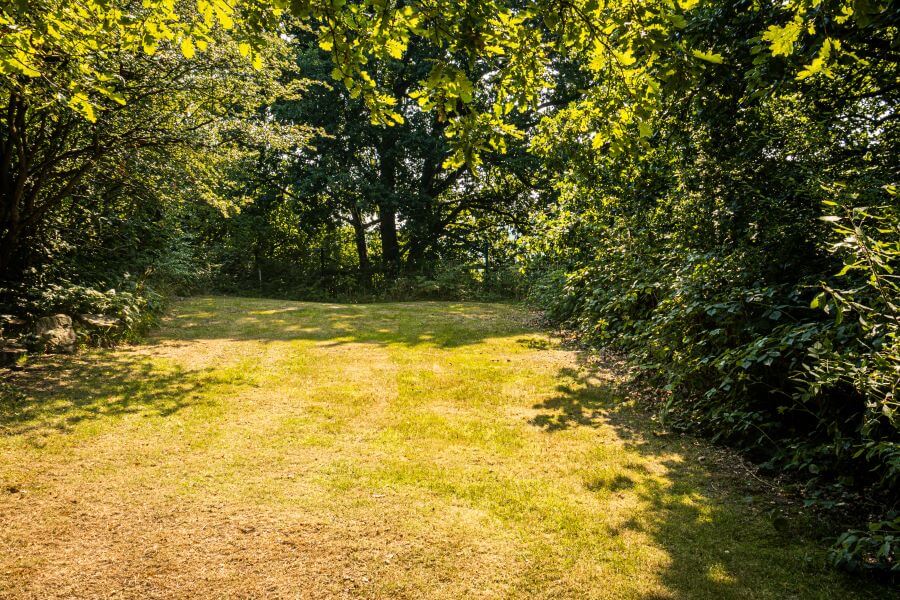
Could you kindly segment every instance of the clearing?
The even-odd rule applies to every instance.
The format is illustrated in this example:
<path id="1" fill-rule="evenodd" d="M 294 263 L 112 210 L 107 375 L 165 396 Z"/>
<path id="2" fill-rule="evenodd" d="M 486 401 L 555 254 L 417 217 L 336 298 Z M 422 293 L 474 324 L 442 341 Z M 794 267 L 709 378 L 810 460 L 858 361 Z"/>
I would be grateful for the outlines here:
<path id="1" fill-rule="evenodd" d="M 765 515 L 768 503 L 754 479 L 736 474 L 714 449 L 686 437 L 653 435 L 653 424 L 627 405 L 627 394 L 612 367 L 588 367 L 536 327 L 522 310 L 512 305 L 434 302 L 366 305 L 317 304 L 271 300 L 206 297 L 181 301 L 143 345 L 38 359 L 0 388 L 0 596 L 12 598 L 646 598 L 872 598 L 878 592 L 825 568 L 821 543 L 804 538 L 800 523 L 776 529 Z"/>

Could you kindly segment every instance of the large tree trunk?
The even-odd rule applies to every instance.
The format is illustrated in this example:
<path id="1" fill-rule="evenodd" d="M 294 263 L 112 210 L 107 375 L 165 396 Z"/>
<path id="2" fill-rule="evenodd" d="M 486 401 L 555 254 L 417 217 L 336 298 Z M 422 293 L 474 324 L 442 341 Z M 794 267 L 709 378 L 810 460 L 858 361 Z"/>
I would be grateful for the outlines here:
<path id="1" fill-rule="evenodd" d="M 29 156 L 25 147 L 25 119 L 27 106 L 21 97 L 14 93 L 10 95 L 6 111 L 6 119 L 2 125 L 0 141 L 0 281 L 13 281 L 20 270 L 15 268 L 16 253 L 20 243 L 23 225 L 21 210 L 24 194 Z"/>
<path id="2" fill-rule="evenodd" d="M 382 203 L 379 207 L 379 228 L 382 246 L 382 259 L 387 272 L 391 275 L 395 275 L 399 272 L 400 264 L 400 250 L 397 231 L 396 217 L 396 213 L 393 207 Z"/>
<path id="3" fill-rule="evenodd" d="M 396 210 L 396 179 L 397 173 L 396 134 L 390 128 L 386 128 L 383 132 L 379 147 L 381 195 L 378 204 L 379 220 L 379 229 L 382 247 L 382 260 L 388 276 L 396 275 L 399 271 L 401 257 L 397 231 Z"/>

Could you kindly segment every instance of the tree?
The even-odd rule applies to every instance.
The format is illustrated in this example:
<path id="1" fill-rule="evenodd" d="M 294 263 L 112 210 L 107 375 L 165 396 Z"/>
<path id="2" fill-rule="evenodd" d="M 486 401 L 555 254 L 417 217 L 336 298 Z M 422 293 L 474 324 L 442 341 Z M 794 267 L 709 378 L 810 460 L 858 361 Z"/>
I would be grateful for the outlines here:
<path id="1" fill-rule="evenodd" d="M 274 117 L 285 123 L 304 123 L 321 130 L 313 147 L 281 156 L 272 155 L 265 173 L 279 172 L 279 177 L 266 176 L 271 185 L 264 197 L 278 197 L 306 227 L 315 222 L 324 225 L 321 215 L 329 213 L 332 227 L 343 223 L 352 228 L 361 281 L 368 287 L 373 273 L 368 237 L 376 230 L 381 254 L 381 272 L 392 278 L 402 270 L 419 272 L 427 268 L 450 234 L 468 245 L 467 251 L 482 252 L 483 242 L 473 238 L 477 231 L 463 232 L 463 223 L 470 218 L 484 225 L 489 217 L 499 217 L 509 227 L 526 223 L 532 185 L 521 146 L 517 155 L 488 154 L 475 174 L 464 167 L 447 164 L 452 152 L 442 132 L 447 125 L 436 113 L 423 111 L 404 91 L 429 70 L 431 57 L 424 47 L 402 61 L 392 60 L 373 69 L 379 85 L 396 90 L 396 106 L 404 121 L 390 126 L 379 123 L 362 100 L 354 97 L 341 85 L 329 84 L 330 62 L 324 52 L 300 38 L 298 42 L 298 71 L 319 81 L 296 100 L 277 103 L 272 110 Z M 503 177 L 503 191 L 490 187 Z"/>
<path id="2" fill-rule="evenodd" d="M 810 490 L 862 488 L 881 510 L 896 505 L 900 440 L 894 392 L 898 378 L 894 348 L 896 289 L 887 283 L 896 268 L 894 197 L 899 116 L 889 108 L 898 104 L 897 10 L 886 5 L 855 5 L 854 12 L 841 3 L 769 4 L 743 3 L 697 5 L 679 31 L 694 47 L 714 46 L 721 59 L 697 64 L 685 94 L 664 93 L 648 118 L 629 127 L 630 139 L 602 135 L 603 121 L 629 98 L 630 90 L 619 80 L 595 79 L 588 64 L 572 79 L 591 78 L 583 94 L 542 122 L 531 146 L 553 172 L 560 200 L 527 243 L 534 296 L 550 313 L 591 340 L 626 351 L 666 393 L 662 419 L 668 427 L 698 430 L 739 446 L 771 468 L 802 478 Z M 891 568 L 890 548 L 870 563 Z M 843 235 L 834 244 L 832 226 Z"/>
<path id="3" fill-rule="evenodd" d="M 15 281 L 33 262 L 36 247 L 47 232 L 46 225 L 53 212 L 77 202 L 89 202 L 111 190 L 134 186 L 146 172 L 159 170 L 147 164 L 157 161 L 187 173 L 207 172 L 226 158 L 229 139 L 234 139 L 233 120 L 239 115 L 251 115 L 256 106 L 277 91 L 274 67 L 269 73 L 256 72 L 241 58 L 236 48 L 223 43 L 208 51 L 203 61 L 187 60 L 180 51 L 162 49 L 154 54 L 118 52 L 105 54 L 102 65 L 106 71 L 116 71 L 119 89 L 130 97 L 130 102 L 106 107 L 90 120 L 52 101 L 52 85 L 31 84 L 27 89 L 13 87 L 0 90 L 0 237 L 0 280 Z M 218 146 L 218 156 L 211 154 L 193 164 L 198 154 Z M 277 45 L 271 48 L 272 61 L 276 61 Z M 245 127 L 242 136 L 252 134 L 252 127 Z"/>

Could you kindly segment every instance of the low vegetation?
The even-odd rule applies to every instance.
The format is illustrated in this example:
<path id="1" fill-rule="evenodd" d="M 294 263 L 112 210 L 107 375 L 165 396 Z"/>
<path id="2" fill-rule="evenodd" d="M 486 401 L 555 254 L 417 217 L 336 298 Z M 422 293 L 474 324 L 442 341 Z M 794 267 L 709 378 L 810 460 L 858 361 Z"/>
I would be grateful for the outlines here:
<path id="1" fill-rule="evenodd" d="M 884 595 L 827 568 L 819 528 L 733 457 L 689 437 L 668 433 L 638 410 L 620 371 L 592 364 L 536 329 L 530 315 L 511 305 L 439 302 L 367 305 L 318 304 L 236 298 L 197 298 L 177 303 L 145 344 L 113 350 L 93 350 L 72 358 L 42 358 L 15 374 L 12 384 L 23 393 L 3 396 L 0 426 L 0 593 L 6 597 L 166 597 L 281 596 L 377 598 L 876 598 Z"/>

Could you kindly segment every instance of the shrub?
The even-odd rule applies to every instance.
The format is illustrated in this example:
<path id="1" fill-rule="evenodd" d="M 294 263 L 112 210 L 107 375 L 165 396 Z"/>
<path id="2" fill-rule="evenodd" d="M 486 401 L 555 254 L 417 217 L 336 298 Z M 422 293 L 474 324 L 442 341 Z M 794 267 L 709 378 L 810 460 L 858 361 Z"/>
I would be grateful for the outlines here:
<path id="1" fill-rule="evenodd" d="M 94 345 L 110 345 L 119 341 L 135 341 L 155 323 L 165 306 L 165 297 L 141 282 L 136 282 L 130 278 L 124 278 L 119 286 L 102 290 L 88 286 L 75 284 L 64 280 L 37 288 L 30 286 L 0 289 L 2 311 L 33 319 L 42 316 L 60 313 L 76 316 L 84 314 L 99 315 L 119 320 L 117 326 L 107 329 L 86 328 L 81 331 L 82 341 Z"/>

